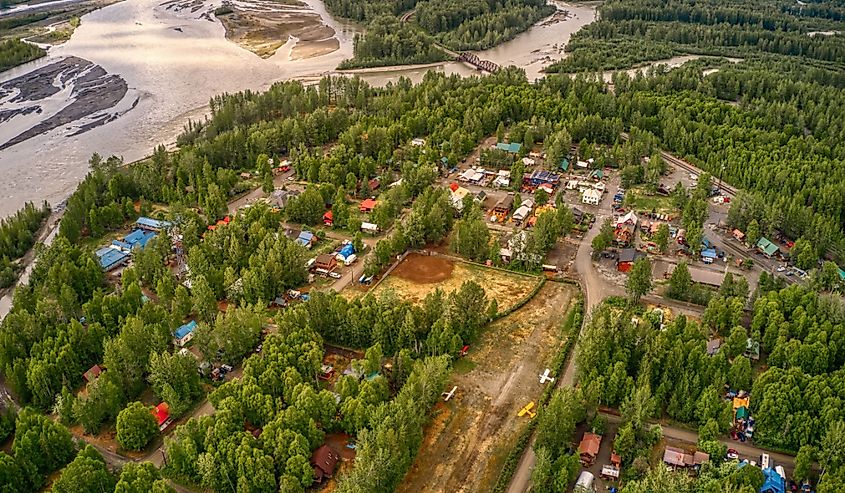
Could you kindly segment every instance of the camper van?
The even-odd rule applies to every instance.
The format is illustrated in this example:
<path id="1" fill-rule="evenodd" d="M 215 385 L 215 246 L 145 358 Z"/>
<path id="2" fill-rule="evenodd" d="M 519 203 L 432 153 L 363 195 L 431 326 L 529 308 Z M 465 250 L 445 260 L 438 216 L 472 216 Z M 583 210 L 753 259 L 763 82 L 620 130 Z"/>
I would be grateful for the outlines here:
<path id="1" fill-rule="evenodd" d="M 763 453 L 760 458 L 760 465 L 761 469 L 765 470 L 771 467 L 769 454 Z"/>

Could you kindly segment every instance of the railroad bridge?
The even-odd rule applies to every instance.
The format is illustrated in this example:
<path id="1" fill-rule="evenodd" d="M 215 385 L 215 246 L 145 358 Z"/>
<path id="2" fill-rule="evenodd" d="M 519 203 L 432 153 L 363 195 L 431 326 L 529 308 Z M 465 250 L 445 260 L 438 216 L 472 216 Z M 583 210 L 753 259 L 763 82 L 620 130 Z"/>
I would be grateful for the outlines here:
<path id="1" fill-rule="evenodd" d="M 491 61 L 480 59 L 476 54 L 469 52 L 462 52 L 457 58 L 458 61 L 466 63 L 475 67 L 480 70 L 486 71 L 490 73 L 496 73 L 500 68 L 497 64 Z"/>

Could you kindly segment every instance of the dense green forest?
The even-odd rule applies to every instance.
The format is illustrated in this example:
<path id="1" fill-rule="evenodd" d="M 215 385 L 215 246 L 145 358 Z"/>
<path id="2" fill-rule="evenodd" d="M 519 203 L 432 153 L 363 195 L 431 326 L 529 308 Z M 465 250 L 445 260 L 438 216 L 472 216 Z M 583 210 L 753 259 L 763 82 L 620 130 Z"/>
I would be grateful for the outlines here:
<path id="1" fill-rule="evenodd" d="M 27 203 L 24 208 L 8 218 L 0 220 L 0 272 L 0 288 L 10 287 L 15 281 L 20 267 L 14 262 L 24 256 L 35 243 L 35 235 L 50 212 L 49 205 L 45 202 L 39 210 L 33 204 Z"/>
<path id="2" fill-rule="evenodd" d="M 375 0 L 362 2 L 327 2 L 327 6 L 333 14 L 368 22 L 365 34 L 355 37 L 353 58 L 344 61 L 339 68 L 343 69 L 434 62 L 451 58 L 438 44 L 457 51 L 486 49 L 508 40 L 527 29 L 541 19 L 554 13 L 555 7 L 547 4 L 545 0 L 474 0 L 470 2 L 454 2 L 439 0 L 392 2 Z M 402 13 L 414 9 L 413 22 L 402 22 L 399 17 Z"/>
<path id="3" fill-rule="evenodd" d="M 8 39 L 4 41 L 0 41 L 0 72 L 4 71 L 8 69 L 36 59 L 45 55 L 46 51 L 39 47 L 29 43 L 24 42 L 19 39 Z"/>
<path id="4" fill-rule="evenodd" d="M 599 7 L 600 20 L 580 29 L 565 48 L 570 55 L 550 67 L 549 71 L 573 72 L 624 68 L 644 62 L 663 59 L 678 54 L 698 54 L 743 57 L 754 57 L 767 54 L 799 57 L 825 65 L 841 65 L 845 51 L 845 38 L 839 33 L 842 29 L 842 7 L 835 2 L 812 3 L 808 5 L 771 0 L 750 2 L 740 0 L 720 1 L 710 0 L 692 3 L 672 1 L 668 3 L 655 0 L 612 0 Z"/>

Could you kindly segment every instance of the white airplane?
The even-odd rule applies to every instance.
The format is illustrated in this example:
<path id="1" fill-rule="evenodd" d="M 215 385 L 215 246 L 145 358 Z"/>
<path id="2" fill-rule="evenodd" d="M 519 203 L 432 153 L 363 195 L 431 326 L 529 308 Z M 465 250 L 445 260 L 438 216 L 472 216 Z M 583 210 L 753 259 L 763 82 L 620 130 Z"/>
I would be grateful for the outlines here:
<path id="1" fill-rule="evenodd" d="M 550 374 L 550 369 L 547 368 L 543 374 L 539 375 L 539 380 L 541 384 L 545 384 L 547 382 L 554 382 L 555 378 L 549 376 Z"/>
<path id="2" fill-rule="evenodd" d="M 448 392 L 443 392 L 442 395 L 444 398 L 444 402 L 447 402 L 449 399 L 453 397 L 458 387 L 454 386 L 452 390 Z"/>

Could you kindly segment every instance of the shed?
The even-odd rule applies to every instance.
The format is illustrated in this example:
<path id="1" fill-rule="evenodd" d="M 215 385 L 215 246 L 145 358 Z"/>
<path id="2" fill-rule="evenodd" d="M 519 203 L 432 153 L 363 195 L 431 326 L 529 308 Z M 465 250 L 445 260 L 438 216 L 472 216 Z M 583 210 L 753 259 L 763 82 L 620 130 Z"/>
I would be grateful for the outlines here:
<path id="1" fill-rule="evenodd" d="M 687 467 L 693 465 L 694 461 L 693 456 L 684 452 L 683 450 L 673 447 L 667 446 L 664 452 L 663 461 L 668 465 L 674 467 Z"/>
<path id="2" fill-rule="evenodd" d="M 710 456 L 706 452 L 696 451 L 693 455 L 693 464 L 697 466 L 709 461 Z"/>
<path id="3" fill-rule="evenodd" d="M 732 234 L 735 239 L 739 241 L 744 241 L 745 237 L 744 233 L 738 229 L 732 229 Z"/>
<path id="4" fill-rule="evenodd" d="M 765 237 L 761 237 L 756 244 L 756 248 L 762 253 L 769 257 L 773 256 L 774 254 L 778 252 L 778 247 L 773 243 Z"/>
<path id="5" fill-rule="evenodd" d="M 496 149 L 502 150 L 514 154 L 519 153 L 521 149 L 522 145 L 519 143 L 503 143 L 501 142 L 496 144 Z"/>
<path id="6" fill-rule="evenodd" d="M 331 478 L 335 470 L 337 464 L 340 459 L 340 454 L 329 446 L 324 444 L 313 452 L 311 459 L 311 463 L 314 468 L 314 481 L 317 483 L 322 483 L 324 479 Z"/>
<path id="7" fill-rule="evenodd" d="M 372 211 L 377 205 L 377 201 L 373 199 L 369 198 L 362 201 L 359 207 L 360 212 L 364 213 L 368 213 Z"/>
<path id="8" fill-rule="evenodd" d="M 85 381 L 89 383 L 97 379 L 104 370 L 100 366 L 95 364 L 95 365 L 85 372 L 83 376 Z"/>
<path id="9" fill-rule="evenodd" d="M 377 225 L 373 223 L 366 222 L 362 222 L 361 226 L 361 230 L 368 233 L 374 234 L 378 233 L 379 229 Z"/>
<path id="10" fill-rule="evenodd" d="M 637 259 L 643 256 L 643 254 L 632 248 L 627 248 L 619 251 L 616 263 L 617 270 L 620 272 L 629 272 Z"/>
<path id="11" fill-rule="evenodd" d="M 587 466 L 592 464 L 598 454 L 600 447 L 602 436 L 593 433 L 586 432 L 583 438 L 579 444 L 578 450 L 581 463 Z"/>
<path id="12" fill-rule="evenodd" d="M 197 322 L 193 320 L 181 326 L 174 331 L 174 341 L 177 346 L 182 347 L 186 344 L 192 339 L 194 331 L 197 326 Z"/>
<path id="13" fill-rule="evenodd" d="M 301 231 L 295 242 L 310 249 L 317 240 L 317 238 L 312 232 L 308 231 Z"/>
<path id="14" fill-rule="evenodd" d="M 163 221 L 141 216 L 136 221 L 136 226 L 141 229 L 157 232 L 169 227 L 173 224 L 167 221 Z"/>

